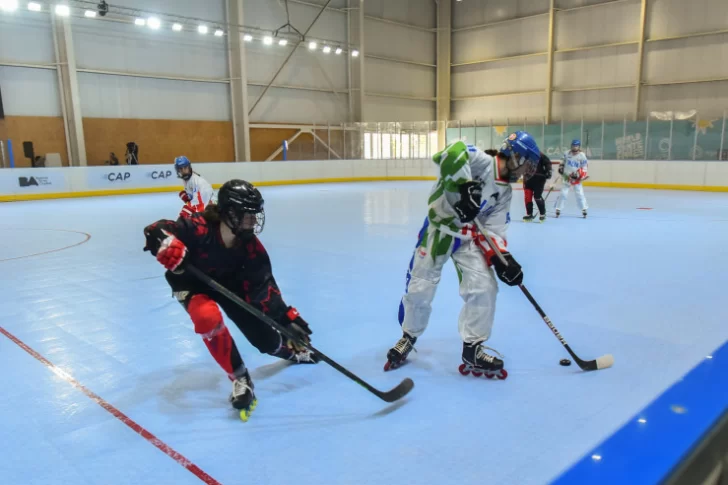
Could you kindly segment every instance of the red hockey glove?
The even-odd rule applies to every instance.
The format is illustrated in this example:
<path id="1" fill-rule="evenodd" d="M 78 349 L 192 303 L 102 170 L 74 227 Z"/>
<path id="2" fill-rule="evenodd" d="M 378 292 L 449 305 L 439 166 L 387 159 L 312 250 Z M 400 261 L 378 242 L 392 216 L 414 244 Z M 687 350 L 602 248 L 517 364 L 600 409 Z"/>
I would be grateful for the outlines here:
<path id="1" fill-rule="evenodd" d="M 191 217 L 195 212 L 195 208 L 189 205 L 185 205 L 181 210 L 179 216 L 180 218 L 184 218 L 186 219 Z"/>
<path id="2" fill-rule="evenodd" d="M 166 239 L 163 240 L 156 257 L 159 262 L 167 269 L 174 272 L 183 262 L 187 254 L 187 249 L 183 242 L 170 234 Z"/>
<path id="3" fill-rule="evenodd" d="M 179 196 L 183 202 L 187 203 L 191 202 L 191 198 L 188 193 L 184 190 L 183 190 L 179 192 Z"/>

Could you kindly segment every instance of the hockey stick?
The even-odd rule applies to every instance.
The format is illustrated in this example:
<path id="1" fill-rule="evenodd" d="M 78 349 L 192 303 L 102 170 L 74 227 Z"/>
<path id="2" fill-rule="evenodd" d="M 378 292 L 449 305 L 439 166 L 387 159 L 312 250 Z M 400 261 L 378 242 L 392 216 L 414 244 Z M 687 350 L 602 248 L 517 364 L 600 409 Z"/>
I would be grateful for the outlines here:
<path id="1" fill-rule="evenodd" d="M 555 184 L 552 184 L 548 192 L 546 197 L 544 199 L 544 205 L 550 194 L 553 190 L 553 188 Z"/>
<path id="2" fill-rule="evenodd" d="M 310 345 L 303 342 L 283 326 L 272 319 L 242 299 L 200 270 L 187 262 L 184 267 L 185 271 L 189 272 L 216 291 L 220 293 L 237 305 L 259 319 L 264 323 L 272 327 L 286 337 L 309 350 L 322 360 L 384 401 L 390 403 L 397 401 L 409 393 L 414 386 L 414 382 L 410 378 L 406 378 L 392 390 L 384 392 L 378 390 Z"/>
<path id="3" fill-rule="evenodd" d="M 585 371 L 590 371 L 607 368 L 612 366 L 614 362 L 614 358 L 611 354 L 607 354 L 600 357 L 595 360 L 587 361 L 582 360 L 575 354 L 545 313 L 524 285 L 520 283 L 519 287 L 541 317 L 575 361 L 580 368 Z M 473 220 L 474 222 L 490 247 L 505 266 L 509 264 L 500 251 L 488 235 L 485 229 L 477 218 Z"/>

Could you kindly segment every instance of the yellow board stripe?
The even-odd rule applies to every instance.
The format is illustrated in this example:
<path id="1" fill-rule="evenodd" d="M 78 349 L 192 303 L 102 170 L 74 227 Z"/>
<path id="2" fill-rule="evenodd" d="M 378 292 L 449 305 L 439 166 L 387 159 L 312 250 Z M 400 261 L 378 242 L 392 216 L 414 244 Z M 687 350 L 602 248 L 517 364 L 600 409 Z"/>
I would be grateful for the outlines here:
<path id="1" fill-rule="evenodd" d="M 593 182 L 589 181 L 582 184 L 586 186 L 617 188 L 647 189 L 664 190 L 675 190 L 696 191 L 719 192 L 728 192 L 728 187 L 724 186 L 709 186 L 689 185 L 667 184 L 626 183 L 620 182 Z"/>

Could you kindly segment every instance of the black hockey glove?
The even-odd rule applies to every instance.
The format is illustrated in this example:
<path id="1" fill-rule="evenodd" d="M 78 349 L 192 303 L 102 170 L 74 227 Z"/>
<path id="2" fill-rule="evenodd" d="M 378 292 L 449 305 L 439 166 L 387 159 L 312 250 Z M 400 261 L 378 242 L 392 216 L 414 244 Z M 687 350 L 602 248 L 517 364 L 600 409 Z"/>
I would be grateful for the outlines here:
<path id="1" fill-rule="evenodd" d="M 310 344 L 311 341 L 309 335 L 313 334 L 307 322 L 303 320 L 295 307 L 289 307 L 287 312 L 283 315 L 281 323 L 298 339 L 306 344 Z M 291 341 L 291 343 L 297 351 L 301 351 L 305 349 L 295 341 Z"/>
<path id="2" fill-rule="evenodd" d="M 558 173 L 562 175 L 564 174 L 564 165 L 562 165 L 564 164 L 560 165 L 558 169 Z"/>
<path id="3" fill-rule="evenodd" d="M 482 188 L 478 182 L 474 181 L 469 181 L 459 186 L 460 199 L 453 207 L 459 218 L 463 223 L 472 221 L 479 214 L 482 195 Z"/>
<path id="4" fill-rule="evenodd" d="M 521 284 L 523 280 L 523 274 L 521 266 L 517 263 L 510 253 L 504 252 L 502 254 L 508 263 L 507 266 L 502 263 L 500 259 L 495 255 L 491 258 L 491 262 L 495 268 L 496 273 L 500 280 L 510 286 L 516 286 Z"/>

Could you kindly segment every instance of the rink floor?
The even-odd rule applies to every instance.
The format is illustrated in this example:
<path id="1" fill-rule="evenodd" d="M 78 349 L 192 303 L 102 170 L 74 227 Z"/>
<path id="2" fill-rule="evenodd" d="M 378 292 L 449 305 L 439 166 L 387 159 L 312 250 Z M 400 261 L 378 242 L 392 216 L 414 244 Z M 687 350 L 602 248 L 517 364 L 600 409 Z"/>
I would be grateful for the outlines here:
<path id="1" fill-rule="evenodd" d="M 390 389 L 406 376 L 416 381 L 414 391 L 399 404 L 387 405 L 325 364 L 294 367 L 254 350 L 231 322 L 229 326 L 254 379 L 259 405 L 248 423 L 242 423 L 226 402 L 231 387 L 165 284 L 162 267 L 143 249 L 142 227 L 160 218 L 175 218 L 181 205 L 175 194 L 163 194 L 7 203 L 0 205 L 0 225 L 4 240 L 0 254 L 0 365 L 3 383 L 0 404 L 0 482 L 11 484 L 161 484 L 232 483 L 409 484 L 543 484 L 555 479 L 728 339 L 724 313 L 728 195 L 690 192 L 585 188 L 590 207 L 588 220 L 579 217 L 572 192 L 561 219 L 549 218 L 545 224 L 523 223 L 523 192 L 514 191 L 509 236 L 510 249 L 525 270 L 525 283 L 574 350 L 586 360 L 611 352 L 616 362 L 611 369 L 590 373 L 558 365 L 567 354 L 518 289 L 501 286 L 493 335 L 488 345 L 503 353 L 510 376 L 501 382 L 459 375 L 461 346 L 456 323 L 461 304 L 454 268 L 448 264 L 438 291 L 430 324 L 409 364 L 391 373 L 382 372 L 386 351 L 402 335 L 396 317 L 407 266 L 424 216 L 430 181 L 262 187 L 268 219 L 261 238 L 271 255 L 274 272 L 287 303 L 296 306 L 314 330 L 314 345 L 379 389 Z M 558 192 L 547 201 L 551 213 Z"/>

